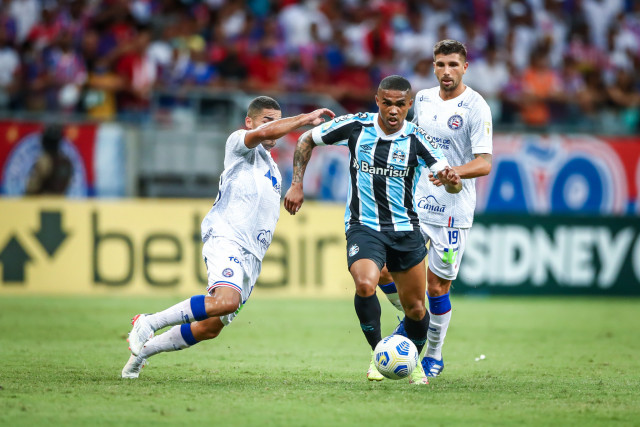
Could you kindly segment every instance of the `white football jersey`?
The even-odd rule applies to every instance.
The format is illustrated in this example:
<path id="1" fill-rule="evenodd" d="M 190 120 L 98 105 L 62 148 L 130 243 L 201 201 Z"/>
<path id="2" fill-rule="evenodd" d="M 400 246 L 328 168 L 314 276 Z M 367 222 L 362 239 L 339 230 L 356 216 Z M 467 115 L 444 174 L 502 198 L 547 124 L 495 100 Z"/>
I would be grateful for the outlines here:
<path id="1" fill-rule="evenodd" d="M 425 130 L 439 146 L 451 166 L 459 166 L 474 160 L 475 154 L 492 153 L 492 121 L 490 109 L 482 96 L 467 86 L 463 93 L 454 99 L 443 101 L 439 95 L 439 87 L 422 90 L 416 94 L 413 121 Z M 415 194 L 417 212 L 421 221 L 429 224 L 460 228 L 468 228 L 472 226 L 476 201 L 475 178 L 462 180 L 463 188 L 459 194 L 448 194 L 443 186 L 437 187 L 430 182 L 427 174 L 423 174 L 418 183 Z"/>
<path id="2" fill-rule="evenodd" d="M 281 175 L 276 164 L 269 153 L 261 144 L 253 149 L 247 148 L 244 143 L 246 130 L 238 130 L 230 135 L 227 140 L 225 149 L 224 170 L 221 175 L 218 195 L 211 209 L 204 219 L 201 225 L 203 243 L 211 237 L 223 237 L 235 242 L 261 260 L 270 244 L 280 212 Z"/>

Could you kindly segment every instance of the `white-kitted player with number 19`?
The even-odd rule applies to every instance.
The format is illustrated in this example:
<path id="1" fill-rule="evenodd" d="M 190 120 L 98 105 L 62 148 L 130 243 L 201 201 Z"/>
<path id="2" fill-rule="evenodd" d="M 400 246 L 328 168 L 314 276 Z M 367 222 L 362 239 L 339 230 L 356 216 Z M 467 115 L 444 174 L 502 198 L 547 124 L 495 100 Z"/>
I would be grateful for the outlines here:
<path id="1" fill-rule="evenodd" d="M 462 78 L 468 68 L 466 47 L 456 40 L 443 40 L 434 45 L 434 72 L 439 82 L 439 86 L 419 91 L 415 97 L 413 122 L 428 132 L 439 146 L 449 163 L 458 174 L 462 178 L 463 188 L 459 194 L 450 194 L 445 191 L 438 179 L 431 174 L 419 180 L 415 194 L 416 207 L 425 241 L 429 243 L 427 279 L 428 309 L 430 316 L 427 349 L 421 363 L 427 376 L 436 377 L 443 371 L 442 347 L 451 316 L 449 290 L 452 282 L 457 276 L 474 215 L 476 199 L 475 178 L 489 174 L 492 166 L 492 120 L 490 108 L 482 96 L 463 83 Z M 398 309 L 402 310 L 392 278 L 386 271 L 379 283 L 381 289 Z M 394 333 L 404 335 L 404 325 L 402 321 Z"/>

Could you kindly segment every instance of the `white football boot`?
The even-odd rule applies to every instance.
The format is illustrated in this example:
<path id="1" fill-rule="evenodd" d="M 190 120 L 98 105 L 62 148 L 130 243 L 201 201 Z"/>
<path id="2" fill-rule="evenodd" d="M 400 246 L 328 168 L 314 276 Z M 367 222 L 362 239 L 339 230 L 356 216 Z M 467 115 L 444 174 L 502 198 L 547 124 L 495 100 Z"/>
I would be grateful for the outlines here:
<path id="1" fill-rule="evenodd" d="M 132 354 L 123 369 L 121 374 L 122 378 L 138 379 L 141 370 L 147 363 L 147 359 L 136 356 Z"/>
<path id="2" fill-rule="evenodd" d="M 154 336 L 154 330 L 146 319 L 147 315 L 145 314 L 139 314 L 133 317 L 132 322 L 133 326 L 127 340 L 129 343 L 129 348 L 132 354 L 136 356 L 138 355 L 144 346 L 144 344 Z"/>

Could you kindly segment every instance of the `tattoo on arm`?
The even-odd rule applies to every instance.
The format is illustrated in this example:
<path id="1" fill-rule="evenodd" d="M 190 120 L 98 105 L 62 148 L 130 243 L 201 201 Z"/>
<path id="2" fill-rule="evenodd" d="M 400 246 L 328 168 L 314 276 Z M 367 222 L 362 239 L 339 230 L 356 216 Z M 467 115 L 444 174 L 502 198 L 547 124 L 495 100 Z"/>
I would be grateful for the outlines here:
<path id="1" fill-rule="evenodd" d="M 486 153 L 482 153 L 480 154 L 476 154 L 475 157 L 478 158 L 480 157 L 481 158 L 488 162 L 491 166 L 492 164 L 492 154 Z"/>
<path id="2" fill-rule="evenodd" d="M 316 145 L 313 141 L 310 129 L 302 135 L 299 139 L 294 154 L 294 166 L 292 183 L 301 183 L 313 149 Z"/>

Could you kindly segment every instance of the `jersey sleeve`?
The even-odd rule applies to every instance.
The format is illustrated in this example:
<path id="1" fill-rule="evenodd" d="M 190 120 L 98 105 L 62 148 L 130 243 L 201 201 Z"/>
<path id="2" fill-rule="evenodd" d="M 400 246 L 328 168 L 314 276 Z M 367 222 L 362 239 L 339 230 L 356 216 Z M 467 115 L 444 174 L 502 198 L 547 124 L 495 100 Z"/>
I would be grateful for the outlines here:
<path id="1" fill-rule="evenodd" d="M 442 151 L 429 135 L 421 128 L 416 126 L 415 134 L 418 142 L 417 147 L 418 162 L 421 166 L 426 167 L 434 174 L 444 169 L 449 163 Z"/>
<path id="2" fill-rule="evenodd" d="M 240 129 L 232 133 L 228 138 L 226 142 L 226 154 L 228 158 L 229 156 L 236 157 L 244 157 L 253 150 L 249 148 L 244 144 L 245 136 L 248 131 L 244 129 Z"/>
<path id="3" fill-rule="evenodd" d="M 473 115 L 470 122 L 469 139 L 471 143 L 472 154 L 492 154 L 492 137 L 493 133 L 491 112 L 489 107 L 485 102 L 481 102 Z"/>
<path id="4" fill-rule="evenodd" d="M 348 114 L 343 116 L 337 117 L 330 121 L 320 125 L 312 129 L 312 136 L 313 140 L 316 145 L 347 145 L 349 137 L 355 128 L 362 126 L 361 120 L 367 119 L 368 115 L 365 113 L 360 113 L 356 114 Z"/>

